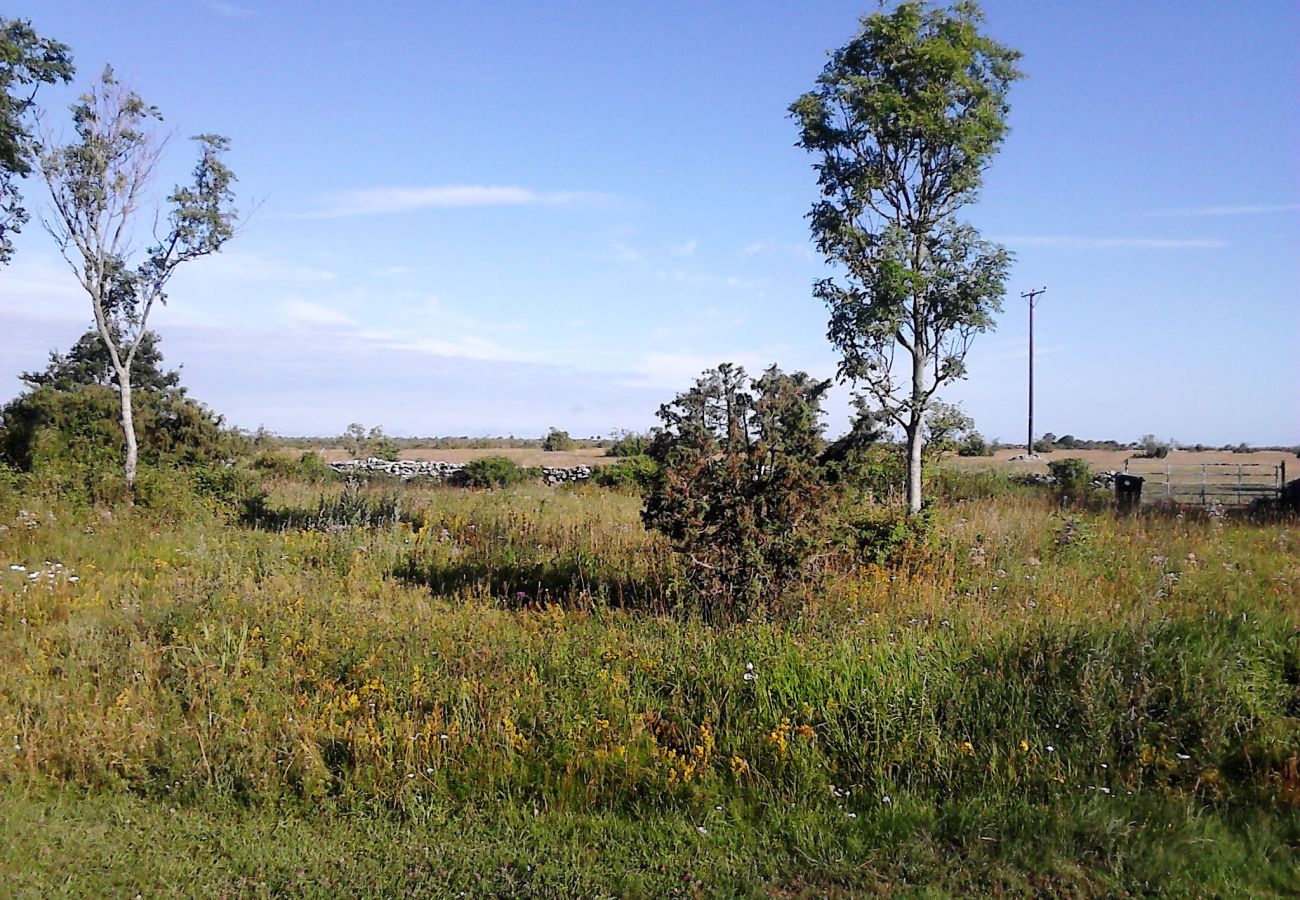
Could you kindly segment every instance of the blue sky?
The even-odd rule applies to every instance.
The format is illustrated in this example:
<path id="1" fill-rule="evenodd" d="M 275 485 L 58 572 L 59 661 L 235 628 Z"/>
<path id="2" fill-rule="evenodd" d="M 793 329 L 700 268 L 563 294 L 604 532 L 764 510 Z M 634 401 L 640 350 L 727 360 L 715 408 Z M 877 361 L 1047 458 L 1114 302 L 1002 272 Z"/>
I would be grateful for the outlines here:
<path id="1" fill-rule="evenodd" d="M 652 425 L 654 410 L 707 366 L 726 360 L 833 374 L 825 311 L 809 291 L 824 268 L 811 249 L 804 215 L 815 196 L 815 178 L 785 108 L 817 78 L 828 52 L 848 40 L 873 3 L 441 3 L 71 2 L 17 0 L 5 12 L 73 46 L 83 87 L 106 62 L 163 112 L 175 136 L 158 186 L 181 179 L 194 160 L 184 136 L 207 130 L 229 135 L 242 205 L 257 208 L 229 250 L 176 275 L 171 302 L 152 322 L 193 393 L 238 425 L 294 434 L 336 434 L 354 420 L 399 434 L 538 434 L 551 424 L 585 435 Z M 967 219 L 1016 253 L 1004 314 L 969 356 L 970 377 L 942 394 L 964 404 L 986 436 L 1023 440 L 1026 324 L 1020 292 L 1046 285 L 1037 324 L 1037 430 L 1131 440 L 1146 432 L 1192 442 L 1300 443 L 1300 168 L 1300 8 L 1292 2 L 998 2 L 985 4 L 988 32 L 1022 52 L 1026 78 L 1012 89 L 1011 133 Z M 0 278 L 0 398 L 19 392 L 18 371 L 40 366 L 50 348 L 66 348 L 89 322 L 89 305 L 35 220 Z M 830 432 L 845 427 L 846 388 L 831 400 Z M 56 117 L 74 92 L 53 89 L 42 96 Z"/>

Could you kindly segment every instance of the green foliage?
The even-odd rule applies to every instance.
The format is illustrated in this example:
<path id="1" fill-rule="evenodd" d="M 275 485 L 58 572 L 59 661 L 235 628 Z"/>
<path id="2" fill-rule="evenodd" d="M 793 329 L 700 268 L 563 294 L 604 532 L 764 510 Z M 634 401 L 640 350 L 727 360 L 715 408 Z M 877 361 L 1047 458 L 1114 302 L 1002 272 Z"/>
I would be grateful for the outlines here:
<path id="1" fill-rule="evenodd" d="M 592 480 L 598 485 L 608 488 L 635 491 L 645 490 L 653 484 L 658 472 L 658 466 L 649 455 L 634 455 L 621 457 L 618 462 L 608 465 L 598 466 L 593 469 Z"/>
<path id="2" fill-rule="evenodd" d="M 616 438 L 606 450 L 606 456 L 623 458 L 643 456 L 648 453 L 652 440 L 652 435 L 648 433 L 627 431 L 616 432 Z"/>
<path id="3" fill-rule="evenodd" d="M 709 617 L 734 620 L 777 605 L 785 591 L 800 578 L 802 566 L 824 541 L 820 526 L 824 488 L 818 459 L 821 449 L 820 403 L 831 383 L 816 381 L 803 372 L 787 375 L 774 365 L 748 384 L 743 368 L 726 363 L 705 372 L 692 388 L 659 409 L 661 425 L 649 454 L 659 469 L 646 495 L 643 517 L 646 526 L 664 535 L 690 568 L 690 579 L 702 612 Z"/>
<path id="4" fill-rule="evenodd" d="M 974 334 L 993 328 L 1010 262 L 1006 250 L 981 240 L 976 229 L 956 219 L 956 210 L 974 198 L 989 162 L 1000 146 L 1006 130 L 1008 86 L 1021 75 L 1014 66 L 1019 54 L 978 33 L 982 15 L 974 3 L 960 3 L 948 9 L 930 8 L 920 2 L 903 2 L 892 9 L 865 16 L 858 36 L 832 54 L 815 88 L 789 107 L 800 128 L 799 145 L 815 155 L 821 198 L 808 214 L 814 240 L 827 262 L 844 273 L 842 282 L 829 277 L 814 284 L 814 294 L 830 308 L 829 338 L 840 353 L 839 376 L 864 385 L 892 423 L 904 429 L 910 451 L 921 447 L 926 410 L 939 386 L 965 375 L 964 360 Z M 920 455 L 909 452 L 908 503 L 912 512 L 921 510 Z M 894 380 L 894 352 L 899 346 L 911 357 L 907 380 Z"/>
<path id="5" fill-rule="evenodd" d="M 477 488 L 496 488 L 509 486 L 535 477 L 539 474 L 538 470 L 519 466 L 511 459 L 501 456 L 487 456 L 470 461 L 461 472 L 458 481 L 467 486 Z"/>
<path id="6" fill-rule="evenodd" d="M 856 412 L 853 418 L 848 432 L 827 446 L 819 457 L 830 482 L 850 481 L 858 482 L 871 477 L 862 471 L 872 466 L 876 448 L 888 434 L 884 413 L 872 407 L 870 398 L 861 394 L 855 394 L 852 401 Z"/>
<path id="7" fill-rule="evenodd" d="M 12 235 L 18 233 L 29 217 L 21 199 L 16 180 L 31 173 L 33 160 L 32 113 L 36 91 L 42 85 L 70 81 L 74 71 L 70 48 L 60 42 L 37 35 L 28 21 L 0 19 L 0 265 L 6 264 L 13 254 Z"/>
<path id="8" fill-rule="evenodd" d="M 882 566 L 899 564 L 908 554 L 919 550 L 928 539 L 933 529 L 930 506 L 923 507 L 921 514 L 911 514 L 897 505 L 868 503 L 860 505 L 844 514 L 836 524 L 837 542 L 849 548 L 855 560 L 861 564 Z"/>
<path id="9" fill-rule="evenodd" d="M 287 478 L 297 478 L 313 481 L 320 481 L 334 474 L 325 461 L 318 453 L 308 451 L 296 456 L 291 453 L 269 450 L 259 453 L 252 461 L 252 467 L 259 471 Z"/>
<path id="10" fill-rule="evenodd" d="M 338 440 L 353 458 L 368 458 L 372 457 L 392 461 L 400 457 L 400 449 L 395 441 L 388 437 L 380 426 L 371 427 L 368 431 L 362 423 L 351 423 Z"/>
<path id="11" fill-rule="evenodd" d="M 115 390 L 91 384 L 69 392 L 43 386 L 14 399 L 0 411 L 5 428 L 0 433 L 0 459 L 17 469 L 96 500 L 111 496 L 125 440 L 118 424 L 119 404 Z M 202 465 L 240 455 L 244 446 L 239 438 L 221 427 L 220 419 L 177 393 L 142 392 L 135 400 L 142 461 L 155 467 Z"/>
<path id="12" fill-rule="evenodd" d="M 925 452 L 929 455 L 938 457 L 960 445 L 974 428 L 974 420 L 964 412 L 960 404 L 951 404 L 935 400 L 930 405 L 926 413 L 924 426 L 925 442 Z"/>
<path id="13" fill-rule="evenodd" d="M 956 446 L 957 455 L 963 457 L 988 457 L 994 455 L 994 449 L 979 431 L 971 430 L 965 436 Z"/>
<path id="14" fill-rule="evenodd" d="M 1049 472 L 1060 494 L 1075 499 L 1080 498 L 1089 493 L 1092 474 L 1091 468 L 1085 460 L 1071 457 L 1059 460 L 1053 460 L 1048 463 Z"/>
<path id="15" fill-rule="evenodd" d="M 1142 458 L 1166 458 L 1173 447 L 1170 442 L 1158 440 L 1153 434 L 1145 434 L 1139 442 L 1139 449 L 1135 456 Z"/>
<path id="16" fill-rule="evenodd" d="M 46 386 L 65 391 L 85 385 L 116 387 L 117 381 L 110 355 L 97 329 L 92 328 L 79 338 L 66 355 L 51 350 L 47 368 L 42 372 L 24 372 L 19 378 L 31 388 Z M 158 335 L 152 331 L 145 331 L 141 337 L 139 346 L 131 364 L 131 382 L 133 390 L 139 390 L 185 394 L 185 388 L 180 385 L 180 373 L 175 370 L 164 370 Z M 120 334 L 115 333 L 114 341 L 120 341 Z"/>
<path id="17" fill-rule="evenodd" d="M 489 494 L 424 484 L 308 485 L 279 481 L 266 507 L 327 514 L 268 529 L 245 529 L 198 505 L 188 516 L 142 505 L 94 512 L 39 495 L 0 500 L 0 561 L 0 598 L 0 722 L 6 730 L 0 776 L 0 879 L 18 896 L 119 893 L 606 896 L 871 894 L 1123 896 L 1150 895 L 1286 896 L 1294 880 L 1298 609 L 1283 582 L 1294 563 L 1293 525 L 1070 511 L 1031 491 L 932 510 L 932 534 L 887 566 L 811 563 L 825 580 L 796 616 L 709 627 L 688 612 L 669 615 L 681 565 L 661 538 L 638 527 L 639 500 L 615 493 L 522 486 Z"/>
<path id="18" fill-rule="evenodd" d="M 568 432 L 552 427 L 542 442 L 542 450 L 550 452 L 564 452 L 571 451 L 576 444 Z"/>

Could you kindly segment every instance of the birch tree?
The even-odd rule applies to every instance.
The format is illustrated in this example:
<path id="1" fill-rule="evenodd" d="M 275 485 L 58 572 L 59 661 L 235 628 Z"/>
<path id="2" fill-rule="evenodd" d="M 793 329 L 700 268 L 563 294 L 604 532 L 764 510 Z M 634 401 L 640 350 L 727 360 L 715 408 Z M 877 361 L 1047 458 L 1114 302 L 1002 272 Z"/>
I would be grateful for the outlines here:
<path id="1" fill-rule="evenodd" d="M 166 142 L 154 130 L 162 115 L 116 79 L 111 68 L 106 68 L 96 85 L 71 106 L 75 140 L 60 145 L 48 129 L 42 134 L 38 165 L 53 202 L 44 222 L 90 299 L 97 332 L 108 353 L 120 399 L 120 419 L 126 445 L 124 472 L 128 487 L 135 487 L 138 453 L 132 405 L 132 366 L 147 338 L 150 313 L 167 300 L 166 285 L 181 264 L 217 252 L 233 236 L 237 213 L 233 205 L 233 175 L 221 159 L 230 142 L 214 134 L 198 134 L 199 157 L 188 185 L 175 187 L 166 199 L 165 211 L 152 203 L 149 193 Z M 143 224 L 152 227 L 152 240 L 141 249 L 137 233 Z"/>
<path id="2" fill-rule="evenodd" d="M 903 2 L 894 9 L 864 17 L 859 34 L 832 55 L 814 89 L 789 107 L 801 130 L 798 145 L 816 155 L 821 196 L 808 215 L 815 244 L 837 275 L 816 282 L 813 293 L 830 308 L 828 336 L 840 353 L 839 376 L 865 388 L 880 405 L 886 420 L 904 430 L 908 457 L 906 495 L 910 512 L 920 512 L 922 501 L 922 452 L 926 412 L 940 386 L 965 376 L 964 361 L 974 335 L 993 327 L 993 314 L 1000 310 L 1009 257 L 1006 251 L 981 239 L 975 228 L 958 220 L 958 209 L 975 198 L 988 164 L 1006 133 L 1007 89 L 1020 74 L 1014 66 L 1019 54 L 980 34 L 981 12 L 974 2 L 934 9 L 921 2 Z"/>

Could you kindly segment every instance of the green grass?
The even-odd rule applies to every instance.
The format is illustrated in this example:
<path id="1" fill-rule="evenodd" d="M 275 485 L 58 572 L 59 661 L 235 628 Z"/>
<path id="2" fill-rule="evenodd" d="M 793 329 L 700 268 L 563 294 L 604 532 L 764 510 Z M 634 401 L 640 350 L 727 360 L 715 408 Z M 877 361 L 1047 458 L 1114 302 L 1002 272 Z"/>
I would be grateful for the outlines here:
<path id="1" fill-rule="evenodd" d="M 96 510 L 10 493 L 0 504 L 0 845 L 0 874 L 17 895 L 436 895 L 849 895 L 871 893 L 1286 895 L 1300 835 L 1300 612 L 1295 525 L 1059 510 L 1048 496 L 981 483 L 940 509 L 933 538 L 890 567 L 827 561 L 782 618 L 713 628 L 681 610 L 689 587 L 667 549 L 639 526 L 637 498 L 598 490 L 521 487 L 491 492 L 378 485 L 366 489 L 276 480 L 257 528 L 202 505 Z"/>

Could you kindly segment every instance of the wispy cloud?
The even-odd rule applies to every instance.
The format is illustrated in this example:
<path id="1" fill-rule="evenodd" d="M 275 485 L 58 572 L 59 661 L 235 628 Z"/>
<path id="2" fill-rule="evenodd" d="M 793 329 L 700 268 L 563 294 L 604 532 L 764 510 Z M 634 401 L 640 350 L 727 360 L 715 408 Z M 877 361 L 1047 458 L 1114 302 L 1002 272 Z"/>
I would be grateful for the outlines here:
<path id="1" fill-rule="evenodd" d="M 512 206 L 557 206 L 596 202 L 608 199 L 608 195 L 593 192 L 575 191 L 540 191 L 520 186 L 498 185 L 442 185 L 364 189 L 340 192 L 329 198 L 330 205 L 326 210 L 307 215 L 314 218 L 331 218 L 398 213 L 430 209 Z"/>
<path id="2" fill-rule="evenodd" d="M 791 242 L 782 242 L 767 240 L 758 240 L 751 243 L 742 248 L 742 254 L 749 256 L 758 255 L 779 255 L 792 256 L 804 259 L 814 259 L 815 255 L 810 245 Z"/>
<path id="3" fill-rule="evenodd" d="M 622 242 L 614 242 L 607 253 L 596 257 L 632 266 L 660 281 L 683 285 L 715 288 L 719 287 L 760 292 L 767 286 L 766 280 L 714 274 L 693 269 L 687 269 L 676 265 L 664 266 L 661 253 L 654 258 L 637 248 Z M 691 253 L 696 242 L 691 241 Z M 687 254 L 671 254 L 679 257 Z"/>
<path id="4" fill-rule="evenodd" d="M 412 267 L 399 265 L 371 270 L 369 274 L 373 277 L 390 277 L 413 273 L 416 270 Z"/>
<path id="5" fill-rule="evenodd" d="M 1284 213 L 1300 211 L 1300 204 L 1242 204 L 1240 205 L 1223 205 L 1148 211 L 1143 213 L 1143 217 L 1210 217 Z"/>
<path id="6" fill-rule="evenodd" d="M 996 242 L 1021 246 L 1029 246 L 1076 250 L 1132 249 L 1176 250 L 1197 249 L 1212 249 L 1226 247 L 1228 242 L 1218 239 L 1117 238 L 1043 235 L 1014 235 L 993 237 Z"/>
<path id="7" fill-rule="evenodd" d="M 334 326 L 351 327 L 357 324 L 355 319 L 339 310 L 311 301 L 296 299 L 284 303 L 284 311 L 290 320 L 297 323 L 315 326 Z"/>
<path id="8" fill-rule="evenodd" d="M 337 280 L 337 273 L 327 269 L 289 262 L 258 254 L 235 251 L 228 251 L 197 260 L 186 272 L 193 276 L 201 275 L 204 279 L 225 278 L 263 282 L 296 283 L 323 283 Z"/>
<path id="9" fill-rule="evenodd" d="M 672 256 L 683 257 L 688 257 L 694 255 L 700 244 L 699 239 L 693 239 L 677 244 L 670 244 L 665 247 L 667 253 Z"/>
<path id="10" fill-rule="evenodd" d="M 202 6 L 221 17 L 229 19 L 247 19 L 256 15 L 255 10 L 218 0 L 202 0 Z"/>

